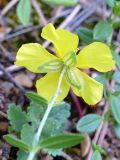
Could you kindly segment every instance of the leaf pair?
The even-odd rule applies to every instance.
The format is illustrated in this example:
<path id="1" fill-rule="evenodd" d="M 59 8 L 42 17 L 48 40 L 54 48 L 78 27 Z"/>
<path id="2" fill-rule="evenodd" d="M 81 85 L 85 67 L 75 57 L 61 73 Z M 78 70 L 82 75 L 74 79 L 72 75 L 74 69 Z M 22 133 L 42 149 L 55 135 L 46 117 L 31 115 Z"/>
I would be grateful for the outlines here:
<path id="1" fill-rule="evenodd" d="M 77 33 L 80 38 L 83 42 L 84 43 L 89 44 L 97 40 L 100 41 L 104 41 L 109 39 L 112 35 L 113 30 L 111 24 L 109 22 L 105 21 L 101 21 L 97 23 L 94 28 L 93 31 L 87 28 L 83 27 L 81 27 L 77 29 Z"/>
<path id="2" fill-rule="evenodd" d="M 37 147 L 36 150 L 43 149 L 58 149 L 71 147 L 80 143 L 84 140 L 84 136 L 83 136 L 79 134 L 61 134 L 59 135 L 53 136 L 45 139 L 41 141 L 40 142 Z M 22 150 L 27 151 L 31 151 L 32 147 L 31 149 L 30 146 L 29 146 L 21 140 L 12 135 L 5 135 L 4 138 L 8 143 L 15 147 L 17 147 Z"/>

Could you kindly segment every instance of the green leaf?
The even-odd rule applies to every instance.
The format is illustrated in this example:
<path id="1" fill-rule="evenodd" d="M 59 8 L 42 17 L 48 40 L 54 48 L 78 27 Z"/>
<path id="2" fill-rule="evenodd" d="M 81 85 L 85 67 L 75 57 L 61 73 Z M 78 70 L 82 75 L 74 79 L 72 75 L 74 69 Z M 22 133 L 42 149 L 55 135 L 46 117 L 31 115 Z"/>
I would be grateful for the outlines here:
<path id="1" fill-rule="evenodd" d="M 120 124 L 115 124 L 114 127 L 114 129 L 116 137 L 120 139 Z"/>
<path id="2" fill-rule="evenodd" d="M 95 26 L 93 31 L 93 35 L 94 39 L 102 41 L 107 40 L 112 34 L 113 30 L 111 24 L 106 21 L 102 21 L 98 22 Z"/>
<path id="3" fill-rule="evenodd" d="M 85 44 L 89 44 L 93 42 L 94 41 L 93 38 L 93 31 L 89 29 L 84 27 L 81 27 L 77 29 L 77 33 L 81 41 L 82 40 Z"/>
<path id="4" fill-rule="evenodd" d="M 21 150 L 20 149 L 17 153 L 17 160 L 26 160 L 28 156 L 28 153 Z"/>
<path id="5" fill-rule="evenodd" d="M 53 60 L 51 60 L 43 64 L 38 67 L 38 71 L 39 69 L 41 73 L 54 72 L 56 72 L 61 71 L 63 64 L 61 60 L 57 59 Z"/>
<path id="6" fill-rule="evenodd" d="M 118 68 L 119 70 L 120 68 L 120 55 L 118 54 L 114 51 L 113 50 L 112 54 Z"/>
<path id="7" fill-rule="evenodd" d="M 47 105 L 48 104 L 47 100 L 36 93 L 34 92 L 27 92 L 26 95 L 30 100 L 38 104 L 43 105 Z"/>
<path id="8" fill-rule="evenodd" d="M 92 146 L 93 146 L 93 150 L 97 151 L 102 154 L 106 154 L 105 153 L 104 149 L 100 146 L 96 144 L 93 143 Z"/>
<path id="9" fill-rule="evenodd" d="M 116 121 L 120 124 L 120 106 L 119 108 L 120 101 L 120 97 L 112 96 L 110 101 L 110 105 L 112 113 Z"/>
<path id="10" fill-rule="evenodd" d="M 24 113 L 20 107 L 13 104 L 12 103 L 9 107 L 7 112 L 8 118 L 10 121 L 10 123 L 15 131 L 19 131 L 17 132 L 21 131 L 22 127 L 26 122 L 27 124 L 27 117 L 25 111 Z"/>
<path id="11" fill-rule="evenodd" d="M 58 124 L 57 128 L 54 128 L 53 132 L 52 130 L 52 134 L 57 134 L 63 132 L 66 126 L 67 121 L 70 116 L 70 105 L 68 103 L 64 102 L 61 103 L 52 108 L 52 110 L 48 118 L 48 120 L 52 118 L 56 120 L 57 121 L 59 125 Z"/>
<path id="12" fill-rule="evenodd" d="M 63 102 L 57 105 L 58 106 L 53 107 L 48 118 L 44 128 L 43 131 L 42 137 L 48 137 L 52 135 L 61 134 L 59 133 L 63 132 L 66 126 L 67 119 L 69 118 L 70 114 L 70 105 L 67 103 Z"/>
<path id="13" fill-rule="evenodd" d="M 106 0 L 106 2 L 109 6 L 109 7 L 113 8 L 114 6 L 114 1 L 116 0 Z"/>
<path id="14" fill-rule="evenodd" d="M 45 125 L 43 130 L 42 135 L 43 138 L 48 137 L 51 135 L 53 135 L 57 133 L 55 131 L 61 127 L 61 125 L 58 120 L 57 120 L 53 118 L 48 118 Z"/>
<path id="15" fill-rule="evenodd" d="M 65 102 L 60 102 L 62 103 L 58 104 L 52 108 L 52 112 L 51 110 L 49 117 L 51 118 L 54 118 L 60 121 L 64 122 L 70 115 L 70 104 L 69 104 Z"/>
<path id="16" fill-rule="evenodd" d="M 117 81 L 115 82 L 120 83 L 120 72 L 115 72 L 113 78 Z"/>
<path id="17" fill-rule="evenodd" d="M 21 139 L 22 141 L 30 146 L 32 146 L 33 142 L 34 134 L 35 136 L 35 131 L 33 127 L 28 124 L 24 124 L 22 129 L 21 132 Z"/>
<path id="18" fill-rule="evenodd" d="M 29 151 L 30 149 L 30 147 L 21 140 L 14 136 L 10 134 L 4 136 L 3 137 L 7 142 L 13 146 L 25 151 Z"/>
<path id="19" fill-rule="evenodd" d="M 101 116 L 94 114 L 89 114 L 85 116 L 78 121 L 77 126 L 77 130 L 84 133 L 90 133 L 95 131 L 99 126 L 103 119 Z"/>
<path id="20" fill-rule="evenodd" d="M 41 141 L 39 145 L 40 148 L 43 149 L 45 148 L 50 149 L 58 149 L 71 147 L 80 143 L 84 140 L 84 136 L 83 136 L 79 134 L 59 134 L 61 135 L 52 136 Z"/>
<path id="21" fill-rule="evenodd" d="M 97 151 L 95 151 L 92 156 L 91 160 L 102 160 L 101 154 Z"/>
<path id="22" fill-rule="evenodd" d="M 62 155 L 62 149 L 45 149 L 45 152 L 49 153 L 48 154 L 53 156 L 54 157 Z"/>
<path id="23" fill-rule="evenodd" d="M 114 15 L 118 16 L 119 14 L 120 16 L 120 2 L 116 1 L 114 3 L 113 11 Z"/>
<path id="24" fill-rule="evenodd" d="M 29 154 L 30 153 L 20 150 L 17 152 L 17 160 L 27 160 L 27 158 Z M 37 157 L 37 156 L 32 160 L 38 160 Z M 40 159 L 39 158 L 39 160 L 40 160 Z"/>
<path id="25" fill-rule="evenodd" d="M 59 6 L 60 5 L 68 7 L 73 6 L 77 4 L 77 0 L 58 0 L 60 1 L 56 0 L 41 0 L 44 2 L 49 5 L 55 5 Z"/>
<path id="26" fill-rule="evenodd" d="M 107 78 L 106 80 L 106 75 L 105 74 L 102 74 L 98 75 L 96 78 L 95 76 L 95 80 L 96 80 L 104 85 L 106 84 Z"/>
<path id="27" fill-rule="evenodd" d="M 19 2 L 17 6 L 17 15 L 20 21 L 23 25 L 28 25 L 29 23 L 30 18 L 31 14 L 31 4 L 30 0 L 19 0 Z"/>
<path id="28" fill-rule="evenodd" d="M 118 83 L 116 83 L 115 86 L 116 93 L 118 91 L 119 93 L 120 89 L 120 84 Z"/>

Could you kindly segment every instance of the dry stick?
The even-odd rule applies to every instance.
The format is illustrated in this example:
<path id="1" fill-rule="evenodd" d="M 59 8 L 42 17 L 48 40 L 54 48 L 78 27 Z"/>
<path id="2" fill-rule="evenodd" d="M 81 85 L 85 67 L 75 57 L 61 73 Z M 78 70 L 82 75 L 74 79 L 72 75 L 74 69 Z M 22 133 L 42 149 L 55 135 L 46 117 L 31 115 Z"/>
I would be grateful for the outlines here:
<path id="1" fill-rule="evenodd" d="M 64 152 L 63 151 L 61 156 L 67 160 L 73 160 L 69 155 Z"/>
<path id="2" fill-rule="evenodd" d="M 13 65 L 12 66 L 5 68 L 6 72 L 12 73 L 12 72 L 21 70 L 22 69 L 24 68 L 19 66 Z M 0 72 L 0 76 L 2 76 L 4 74 L 1 70 Z"/>
<path id="3" fill-rule="evenodd" d="M 21 92 L 24 93 L 25 93 L 25 92 L 24 88 L 17 83 L 9 72 L 7 71 L 6 70 L 2 64 L 0 64 L 0 69 L 9 80 L 10 81 L 17 87 L 18 87 Z"/>
<path id="4" fill-rule="evenodd" d="M 36 11 L 40 19 L 40 23 L 41 21 L 43 25 L 46 25 L 47 23 L 47 21 L 42 11 L 40 6 L 36 0 L 32 0 L 32 2 L 31 0 L 32 4 Z"/>
<path id="5" fill-rule="evenodd" d="M 104 1 L 102 0 L 97 0 L 94 2 L 87 8 L 82 11 L 81 14 L 77 15 L 74 19 L 72 23 L 71 22 L 70 27 L 71 25 L 70 30 L 73 31 L 86 19 L 92 14 L 93 14 L 96 9 L 96 7 L 102 3 Z"/>
<path id="6" fill-rule="evenodd" d="M 103 144 L 104 139 L 106 135 L 108 128 L 108 122 L 105 122 L 103 125 L 100 137 L 99 136 L 98 144 L 102 146 Z M 114 89 L 115 84 L 115 80 L 112 80 L 111 83 L 111 89 Z M 113 69 L 116 71 L 117 69 L 118 68 Z"/>
<path id="7" fill-rule="evenodd" d="M 108 128 L 108 122 L 105 122 L 103 125 L 100 136 L 98 142 L 99 145 L 102 146 L 104 141 L 104 139 L 106 135 Z"/>
<path id="8" fill-rule="evenodd" d="M 8 118 L 7 115 L 8 114 L 3 113 L 5 112 L 0 111 L 0 115 L 3 117 Z"/>
<path id="9" fill-rule="evenodd" d="M 92 143 L 96 143 L 95 144 L 97 143 L 102 131 L 103 127 L 104 126 L 106 122 L 101 122 L 100 126 L 99 127 L 96 132 L 94 137 Z M 103 118 L 104 116 L 108 110 L 109 108 L 108 102 L 106 101 L 104 109 L 102 114 Z M 91 160 L 92 154 L 93 154 L 93 150 L 92 147 L 91 147 L 87 157 L 86 160 Z"/>
<path id="10" fill-rule="evenodd" d="M 15 32 L 13 30 L 13 33 L 11 34 L 6 35 L 5 37 L 0 39 L 0 43 L 4 42 L 5 41 L 13 38 L 17 36 L 19 36 L 26 33 L 37 30 L 43 27 L 41 24 L 39 24 L 35 26 L 24 27 L 23 29 L 20 29 Z M 59 15 L 57 17 L 56 15 L 48 20 L 48 22 L 53 22 L 57 19 L 61 17 L 67 16 L 67 15 L 71 13 L 71 9 L 68 9 L 64 11 Z"/>
<path id="11" fill-rule="evenodd" d="M 14 5 L 20 0 L 11 0 L 3 9 L 0 14 L 0 18 L 2 18 Z"/>

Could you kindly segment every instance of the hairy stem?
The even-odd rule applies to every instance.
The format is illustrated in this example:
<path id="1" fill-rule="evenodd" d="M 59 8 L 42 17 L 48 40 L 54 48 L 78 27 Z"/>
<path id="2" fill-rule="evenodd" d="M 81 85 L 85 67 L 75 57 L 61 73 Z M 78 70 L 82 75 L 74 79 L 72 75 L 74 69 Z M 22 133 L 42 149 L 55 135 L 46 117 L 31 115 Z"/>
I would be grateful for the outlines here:
<path id="1" fill-rule="evenodd" d="M 42 131 L 47 119 L 52 108 L 56 101 L 56 100 L 60 93 L 60 89 L 64 73 L 65 73 L 66 69 L 66 67 L 64 67 L 60 75 L 58 84 L 57 89 L 53 98 L 48 105 L 47 109 L 43 117 L 42 121 L 41 121 L 39 126 L 38 129 L 38 130 L 33 140 L 33 148 L 34 148 L 38 145 L 39 141 L 39 140 L 41 136 Z M 29 153 L 27 160 L 33 160 L 36 154 L 36 152 L 37 151 L 33 150 Z"/>

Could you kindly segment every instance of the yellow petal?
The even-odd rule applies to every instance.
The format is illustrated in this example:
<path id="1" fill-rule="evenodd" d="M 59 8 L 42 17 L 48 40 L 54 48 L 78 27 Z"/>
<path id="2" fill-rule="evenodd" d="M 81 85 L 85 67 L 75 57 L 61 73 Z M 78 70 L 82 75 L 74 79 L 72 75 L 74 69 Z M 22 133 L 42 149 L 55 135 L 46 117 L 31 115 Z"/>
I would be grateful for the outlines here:
<path id="1" fill-rule="evenodd" d="M 36 73 L 40 73 L 40 70 L 38 70 L 38 67 L 48 61 L 56 59 L 58 57 L 56 57 L 48 52 L 48 51 L 43 48 L 40 44 L 36 43 L 31 43 L 27 44 L 22 45 L 22 47 L 18 50 L 16 58 L 16 60 L 15 64 L 18 66 L 23 66 L 27 68 L 29 70 Z"/>
<path id="2" fill-rule="evenodd" d="M 105 72 L 109 71 L 114 67 L 115 63 L 116 62 L 112 59 L 112 55 L 110 50 L 108 46 L 103 43 L 99 42 L 94 42 L 83 49 L 81 50 L 77 57 L 77 67 L 82 68 L 93 68 L 101 72 Z"/>
<path id="3" fill-rule="evenodd" d="M 47 74 L 42 78 L 36 82 L 36 86 L 38 94 L 42 96 L 48 100 L 49 102 L 52 99 L 55 94 L 58 84 L 60 73 L 56 72 L 58 73 L 49 73 Z M 57 102 L 59 102 L 64 99 L 67 95 L 69 91 L 69 87 L 70 88 L 63 77 L 62 83 L 61 86 L 60 93 L 57 99 Z"/>
<path id="4" fill-rule="evenodd" d="M 76 87 L 72 87 L 73 90 L 76 95 L 82 97 L 87 104 L 92 105 L 93 105 L 99 102 L 101 99 L 103 95 L 103 85 L 92 78 L 91 78 L 86 74 L 80 71 L 79 69 L 75 68 L 74 71 L 75 73 L 78 77 L 79 82 L 81 86 L 81 88 L 79 91 Z"/>
<path id="5" fill-rule="evenodd" d="M 43 28 L 41 36 L 45 39 L 48 40 L 54 44 L 55 48 L 57 53 L 56 52 L 57 56 L 58 56 L 62 58 L 64 55 L 66 53 L 70 51 L 76 51 L 78 45 L 79 39 L 78 41 L 78 36 L 72 33 L 67 30 L 61 29 L 55 29 L 53 25 L 53 24 L 50 23 Z"/>

